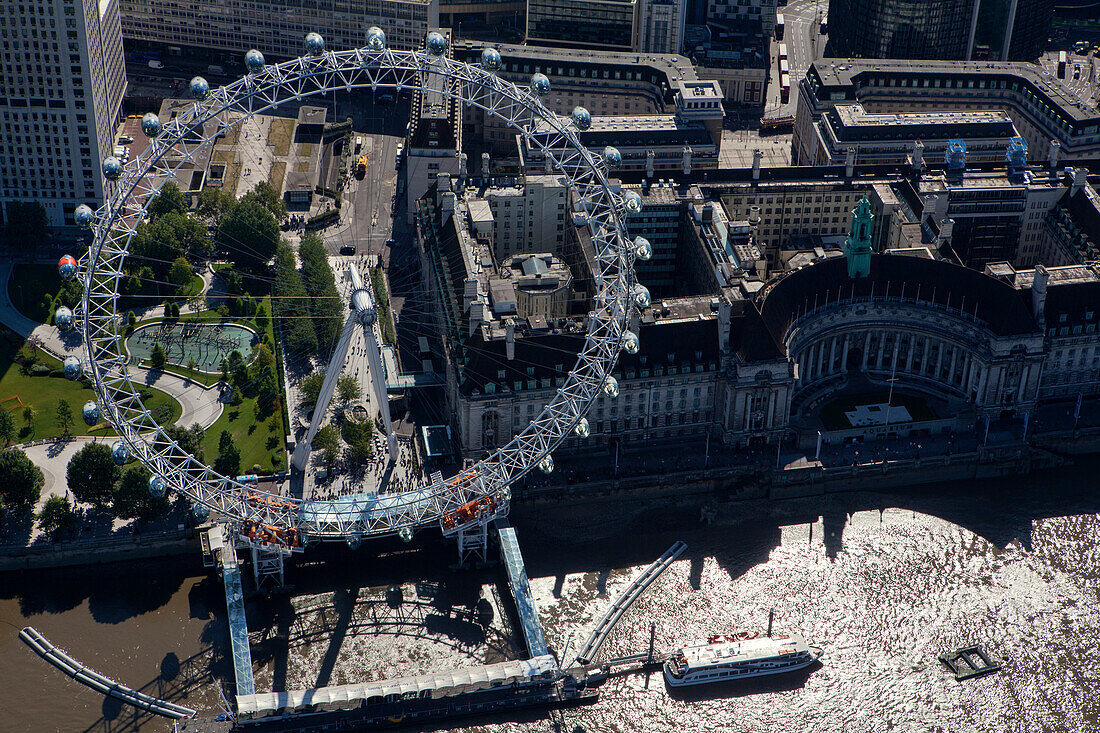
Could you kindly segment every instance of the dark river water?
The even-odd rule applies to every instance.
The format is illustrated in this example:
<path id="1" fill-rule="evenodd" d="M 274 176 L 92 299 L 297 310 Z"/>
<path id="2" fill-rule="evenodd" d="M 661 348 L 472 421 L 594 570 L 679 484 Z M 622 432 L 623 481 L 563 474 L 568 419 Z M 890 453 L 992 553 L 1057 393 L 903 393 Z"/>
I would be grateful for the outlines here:
<path id="1" fill-rule="evenodd" d="M 765 629 L 769 608 L 775 608 L 775 631 L 795 631 L 826 650 L 822 663 L 805 671 L 759 680 L 670 692 L 659 675 L 614 677 L 602 686 L 599 703 L 585 708 L 463 725 L 468 731 L 594 733 L 636 731 L 1100 731 L 1100 492 L 1096 490 L 1100 461 L 1044 474 L 881 493 L 866 492 L 776 503 L 720 505 L 715 523 L 700 524 L 698 508 L 617 504 L 516 511 L 513 515 L 548 641 L 554 649 L 577 649 L 605 609 L 633 576 L 679 538 L 690 548 L 624 616 L 599 655 L 608 658 L 647 650 L 653 621 L 658 652 L 698 642 L 711 633 Z M 210 675 L 228 676 L 222 585 L 193 559 L 0 578 L 0 731 L 169 730 L 167 723 L 134 715 L 73 682 L 36 657 L 16 637 L 19 626 L 32 625 L 79 660 L 114 679 L 193 707 L 216 708 L 218 696 Z M 410 648 L 415 643 L 401 638 L 372 647 L 347 646 L 330 668 L 352 669 L 372 677 L 421 670 L 412 668 L 459 657 Z M 1000 674 L 958 683 L 937 661 L 938 653 L 976 642 L 1005 664 Z M 258 683 L 305 678 L 290 661 L 265 658 L 264 639 L 253 635 Z M 448 558 L 441 550 L 396 563 L 412 581 Z M 465 656 L 494 660 L 512 648 L 496 634 L 489 634 L 493 650 Z M 335 586 L 359 570 L 343 562 Z M 324 578 L 331 570 L 317 566 L 298 570 Z M 409 669 L 395 668 L 394 659 L 408 660 Z M 483 601 L 490 616 L 499 605 Z"/>

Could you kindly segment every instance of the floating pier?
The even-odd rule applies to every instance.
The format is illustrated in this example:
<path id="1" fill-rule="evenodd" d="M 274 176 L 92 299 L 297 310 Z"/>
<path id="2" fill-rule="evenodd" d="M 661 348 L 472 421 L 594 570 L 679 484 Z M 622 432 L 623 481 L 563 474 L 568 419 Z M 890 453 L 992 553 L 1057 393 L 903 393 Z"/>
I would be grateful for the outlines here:
<path id="1" fill-rule="evenodd" d="M 196 713 L 192 709 L 152 697 L 116 682 L 81 664 L 53 645 L 32 627 L 24 627 L 18 635 L 30 648 L 52 665 L 77 681 L 97 691 L 115 698 L 125 703 L 158 715 L 174 719 L 193 717 Z"/>
<path id="2" fill-rule="evenodd" d="M 977 645 L 971 645 L 954 651 L 941 654 L 938 658 L 954 673 L 957 680 L 961 681 L 967 679 L 992 673 L 1001 669 L 1001 663 L 995 661 Z"/>

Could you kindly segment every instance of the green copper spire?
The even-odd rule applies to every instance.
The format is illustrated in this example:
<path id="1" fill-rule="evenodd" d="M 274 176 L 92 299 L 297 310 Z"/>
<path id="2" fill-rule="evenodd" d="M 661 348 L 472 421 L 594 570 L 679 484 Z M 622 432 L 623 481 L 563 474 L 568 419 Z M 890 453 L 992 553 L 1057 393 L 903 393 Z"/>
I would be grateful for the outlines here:
<path id="1" fill-rule="evenodd" d="M 853 278 L 861 278 L 869 275 L 871 255 L 873 251 L 871 239 L 871 223 L 874 217 L 869 202 L 865 195 L 858 203 L 853 211 L 849 234 L 844 243 L 844 249 L 847 260 L 848 277 Z"/>

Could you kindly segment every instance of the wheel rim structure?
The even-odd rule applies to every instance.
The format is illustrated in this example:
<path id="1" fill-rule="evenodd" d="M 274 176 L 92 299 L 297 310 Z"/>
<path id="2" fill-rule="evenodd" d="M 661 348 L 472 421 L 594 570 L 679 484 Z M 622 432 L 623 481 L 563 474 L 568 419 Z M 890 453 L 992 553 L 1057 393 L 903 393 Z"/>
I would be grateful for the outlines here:
<path id="1" fill-rule="evenodd" d="M 307 541 L 391 534 L 399 530 L 438 524 L 448 536 L 507 514 L 511 496 L 509 485 L 532 469 L 577 427 L 613 369 L 625 334 L 635 278 L 633 249 L 624 225 L 623 198 L 610 187 L 602 158 L 581 145 L 569 123 L 548 110 L 534 93 L 497 77 L 491 70 L 418 51 L 355 49 L 302 57 L 255 71 L 224 87 L 216 88 L 165 124 L 142 154 L 125 166 L 117 181 L 109 184 L 107 203 L 94 215 L 92 243 L 79 265 L 83 296 L 78 312 L 89 371 L 102 411 L 135 456 L 173 490 L 235 523 L 255 522 L 277 528 L 282 547 Z M 575 367 L 542 412 L 507 444 L 460 474 L 404 492 L 356 500 L 308 501 L 273 494 L 220 475 L 181 449 L 152 418 L 129 374 L 117 309 L 118 288 L 128 247 L 148 203 L 173 174 L 219 135 L 255 115 L 314 95 L 357 89 L 423 90 L 438 76 L 444 77 L 442 95 L 479 108 L 507 122 L 567 180 L 577 203 L 586 213 L 594 249 L 596 289 L 585 342 Z M 546 123 L 539 134 L 532 133 L 536 119 Z"/>

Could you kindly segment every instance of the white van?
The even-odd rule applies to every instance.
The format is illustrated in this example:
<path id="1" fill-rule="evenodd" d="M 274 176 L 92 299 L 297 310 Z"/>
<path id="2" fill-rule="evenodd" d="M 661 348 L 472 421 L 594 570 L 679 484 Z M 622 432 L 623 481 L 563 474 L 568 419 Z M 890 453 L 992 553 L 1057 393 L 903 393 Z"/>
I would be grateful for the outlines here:
<path id="1" fill-rule="evenodd" d="M 361 151 L 363 140 L 362 136 L 357 136 L 355 140 L 355 152 L 358 153 Z"/>

